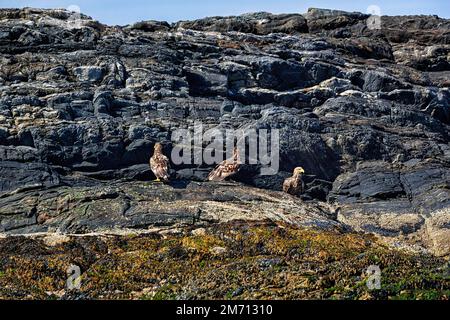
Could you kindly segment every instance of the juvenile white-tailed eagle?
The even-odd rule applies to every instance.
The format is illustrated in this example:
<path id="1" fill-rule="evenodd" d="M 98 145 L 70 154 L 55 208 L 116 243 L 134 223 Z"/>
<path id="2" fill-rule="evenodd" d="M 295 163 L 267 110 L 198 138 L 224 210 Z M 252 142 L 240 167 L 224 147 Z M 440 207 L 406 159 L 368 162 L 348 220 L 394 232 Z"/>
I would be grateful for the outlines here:
<path id="1" fill-rule="evenodd" d="M 150 167 L 152 171 L 156 177 L 156 181 L 159 182 L 159 181 L 168 182 L 170 177 L 169 178 L 169 173 L 170 163 L 168 157 L 165 156 L 162 152 L 162 146 L 160 143 L 156 143 L 154 147 L 154 151 L 153 155 L 150 159 Z"/>
<path id="2" fill-rule="evenodd" d="M 233 176 L 238 172 L 240 167 L 239 152 L 238 148 L 234 146 L 233 152 L 233 156 L 229 159 L 224 160 L 215 167 L 215 169 L 210 172 L 207 178 L 208 181 L 222 181 L 229 177 Z"/>

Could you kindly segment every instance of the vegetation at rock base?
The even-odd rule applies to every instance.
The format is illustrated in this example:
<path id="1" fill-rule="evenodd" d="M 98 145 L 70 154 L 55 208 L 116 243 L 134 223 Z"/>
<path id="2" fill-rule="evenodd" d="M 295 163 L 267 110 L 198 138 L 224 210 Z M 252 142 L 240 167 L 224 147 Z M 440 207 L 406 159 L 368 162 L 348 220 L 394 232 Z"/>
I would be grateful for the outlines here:
<path id="1" fill-rule="evenodd" d="M 384 246 L 373 236 L 359 234 L 296 228 L 280 224 L 235 222 L 210 226 L 206 229 L 184 229 L 162 235 L 153 233 L 126 235 L 62 236 L 59 241 L 50 241 L 51 236 L 29 238 L 25 237 L 10 237 L 0 240 L 0 298 L 7 299 L 23 298 L 28 299 L 151 299 L 448 299 L 450 295 L 450 277 L 448 260 L 423 254 L 404 252 Z M 80 290 L 66 291 L 67 268 L 72 264 L 78 265 L 82 273 L 82 284 Z M 369 290 L 366 284 L 368 277 L 366 270 L 371 265 L 378 265 L 381 270 L 381 290 Z"/>

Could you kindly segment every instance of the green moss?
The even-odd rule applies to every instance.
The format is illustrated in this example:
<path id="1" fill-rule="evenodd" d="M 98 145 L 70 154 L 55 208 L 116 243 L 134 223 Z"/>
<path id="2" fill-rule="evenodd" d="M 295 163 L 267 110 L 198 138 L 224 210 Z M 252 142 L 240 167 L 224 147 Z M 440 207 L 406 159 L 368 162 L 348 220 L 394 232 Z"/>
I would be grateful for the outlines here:
<path id="1" fill-rule="evenodd" d="M 431 256 L 411 254 L 387 248 L 369 236 L 359 234 L 317 231 L 306 229 L 260 225 L 226 224 L 209 228 L 206 234 L 193 236 L 188 229 L 180 235 L 168 235 L 163 238 L 154 234 L 107 237 L 75 237 L 68 243 L 46 248 L 48 252 L 43 255 L 37 254 L 38 241 L 31 243 L 27 254 L 0 253 L 0 261 L 7 261 L 0 273 L 0 288 L 8 286 L 12 290 L 0 292 L 0 298 L 15 298 L 29 295 L 34 298 L 53 299 L 46 292 L 57 292 L 65 287 L 67 265 L 77 262 L 84 273 L 81 293 L 89 298 L 114 299 L 178 299 L 187 295 L 199 299 L 232 299 L 235 289 L 244 285 L 253 290 L 244 290 L 238 299 L 448 299 L 450 287 L 449 280 L 442 270 L 445 260 Z M 374 264 L 380 265 L 382 273 L 381 290 L 368 290 L 366 268 Z M 226 254 L 212 254 L 209 250 L 216 246 L 228 248 Z M 153 294 L 147 294 L 145 288 L 160 288 Z"/>
<path id="2" fill-rule="evenodd" d="M 398 294 L 391 297 L 392 300 L 418 300 L 416 299 L 423 300 L 434 300 L 449 299 L 450 295 L 450 290 L 443 290 L 443 291 L 432 289 L 428 289 L 430 290 L 408 290 L 402 291 Z"/>
<path id="3" fill-rule="evenodd" d="M 158 289 L 152 298 L 152 300 L 175 300 L 176 298 L 176 294 L 171 290 L 171 286 L 169 285 L 165 286 L 161 287 L 163 288 Z"/>

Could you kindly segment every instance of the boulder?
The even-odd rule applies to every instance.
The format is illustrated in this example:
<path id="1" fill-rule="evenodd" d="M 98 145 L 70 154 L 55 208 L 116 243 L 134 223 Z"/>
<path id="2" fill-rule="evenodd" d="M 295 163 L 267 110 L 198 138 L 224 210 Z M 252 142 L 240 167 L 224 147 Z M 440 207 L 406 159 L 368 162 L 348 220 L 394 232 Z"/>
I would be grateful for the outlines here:
<path id="1" fill-rule="evenodd" d="M 171 30 L 170 29 L 170 24 L 165 21 L 146 20 L 148 21 L 143 21 L 135 23 L 127 27 L 126 29 L 133 30 L 138 30 L 146 32 L 165 31 Z"/>
<path id="2" fill-rule="evenodd" d="M 98 82 L 102 80 L 104 75 L 104 69 L 100 67 L 96 66 L 82 66 L 73 69 L 73 74 L 77 77 L 78 81 L 85 82 Z"/>

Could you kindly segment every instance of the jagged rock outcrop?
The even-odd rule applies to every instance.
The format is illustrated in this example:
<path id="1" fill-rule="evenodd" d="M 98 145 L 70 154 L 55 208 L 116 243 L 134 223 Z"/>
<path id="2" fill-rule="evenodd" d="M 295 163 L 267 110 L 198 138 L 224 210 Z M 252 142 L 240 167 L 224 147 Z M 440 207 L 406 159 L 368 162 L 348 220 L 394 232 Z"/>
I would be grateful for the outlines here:
<path id="1" fill-rule="evenodd" d="M 77 16 L 65 10 L 5 9 L 0 11 L 0 228 L 2 232 L 22 233 L 51 230 L 82 232 L 114 227 L 147 228 L 155 225 L 190 221 L 192 217 L 180 211 L 176 213 L 160 212 L 151 205 L 138 210 L 132 200 L 142 182 L 153 178 L 147 164 L 155 141 L 163 142 L 166 153 L 172 149 L 171 134 L 177 128 L 193 128 L 194 121 L 201 121 L 206 129 L 275 128 L 280 130 L 280 172 L 272 177 L 260 176 L 259 165 L 245 166 L 236 178 L 241 184 L 270 190 L 265 197 L 277 197 L 284 178 L 299 164 L 305 169 L 306 194 L 303 202 L 291 199 L 300 212 L 310 208 L 325 208 L 312 225 L 330 224 L 418 242 L 443 255 L 449 254 L 450 169 L 450 88 L 450 21 L 433 16 L 381 17 L 380 29 L 367 28 L 368 15 L 311 8 L 306 15 L 257 13 L 234 17 L 216 17 L 172 24 L 154 21 L 146 21 L 123 27 L 103 25 L 84 15 Z M 171 188 L 148 194 L 148 202 L 162 197 L 177 207 L 187 196 L 190 206 L 198 208 L 214 200 L 214 194 L 206 185 L 208 195 L 200 196 L 189 187 L 180 191 Z M 77 210 L 85 207 L 79 203 L 92 203 L 93 213 L 59 212 L 50 206 L 77 190 L 82 190 L 75 197 Z M 211 167 L 192 165 L 172 165 L 177 179 L 203 180 Z M 245 197 L 237 200 L 243 208 L 239 218 L 264 217 L 255 213 Z M 118 209 L 123 205 L 136 210 L 131 218 Z M 273 202 L 259 199 L 258 205 L 273 209 Z M 278 219 L 290 220 L 290 212 L 279 211 Z M 245 194 L 244 187 L 230 189 Z M 146 197 L 140 190 L 138 198 Z"/>
<path id="2" fill-rule="evenodd" d="M 305 18 L 300 14 L 280 14 L 276 15 L 265 12 L 246 14 L 240 16 L 222 17 L 213 17 L 192 21 L 184 21 L 178 22 L 175 26 L 175 28 L 180 28 L 203 31 L 227 32 L 234 31 L 261 35 L 265 35 L 273 33 L 286 33 L 290 34 L 295 33 L 303 33 L 308 32 L 308 26 Z"/>

